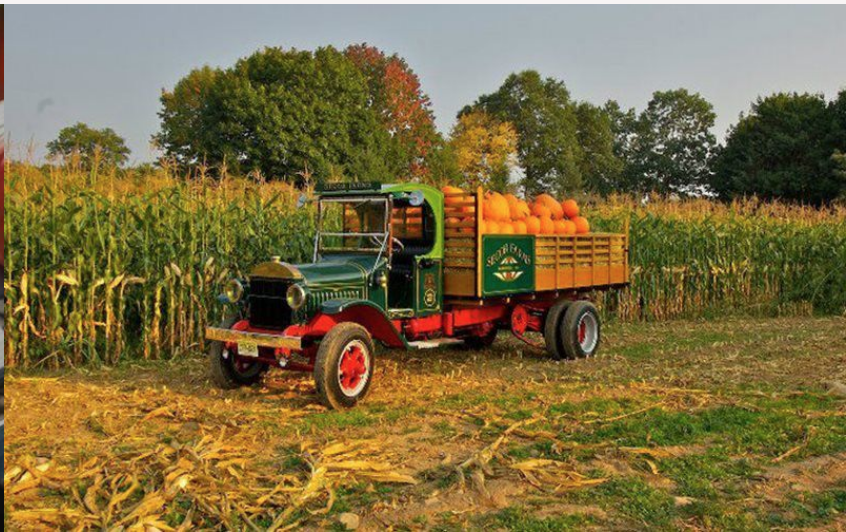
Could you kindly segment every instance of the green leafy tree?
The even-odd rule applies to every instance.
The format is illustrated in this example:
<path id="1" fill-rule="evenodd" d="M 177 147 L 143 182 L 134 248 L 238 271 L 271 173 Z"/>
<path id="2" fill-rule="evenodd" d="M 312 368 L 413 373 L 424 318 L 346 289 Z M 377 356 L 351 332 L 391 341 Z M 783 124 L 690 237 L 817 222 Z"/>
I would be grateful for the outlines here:
<path id="1" fill-rule="evenodd" d="M 110 128 L 94 129 L 81 122 L 61 129 L 56 139 L 47 144 L 48 156 L 68 160 L 78 157 L 83 168 L 90 169 L 96 164 L 105 165 L 121 166 L 127 162 L 130 151 L 126 146 L 124 139 Z"/>
<path id="2" fill-rule="evenodd" d="M 724 148 L 720 152 L 715 164 L 715 174 L 711 182 L 712 188 L 723 198 L 747 195 L 755 195 L 767 199 L 775 198 L 817 204 L 833 200 L 846 190 L 841 154 L 846 150 L 846 137 L 843 119 L 846 97 L 843 92 L 832 104 L 827 104 L 823 95 L 780 93 L 756 100 L 749 114 L 741 116 L 739 122 L 729 131 Z"/>
<path id="3" fill-rule="evenodd" d="M 578 118 L 575 107 L 563 82 L 550 78 L 542 78 L 537 71 L 529 70 L 509 75 L 497 92 L 479 97 L 475 103 L 459 112 L 460 116 L 480 109 L 502 121 L 511 123 L 518 132 L 518 160 L 524 175 L 521 185 L 529 195 L 550 191 L 557 194 L 580 189 L 583 183 L 581 165 L 582 152 L 579 145 Z"/>
<path id="4" fill-rule="evenodd" d="M 638 183 L 630 181 L 636 174 L 630 170 L 635 157 L 635 149 L 639 135 L 640 124 L 638 120 L 638 115 L 633 107 L 624 111 L 616 101 L 610 100 L 602 108 L 609 121 L 613 137 L 613 153 L 620 165 L 620 171 L 611 182 L 608 187 L 610 191 L 625 192 L 636 190 Z"/>
<path id="5" fill-rule="evenodd" d="M 203 108 L 216 80 L 222 71 L 205 66 L 194 70 L 177 82 L 172 92 L 163 90 L 160 98 L 161 108 L 158 114 L 161 121 L 161 131 L 152 138 L 156 145 L 181 165 L 189 165 L 203 162 L 206 148 L 214 141 L 206 136 L 210 133 L 203 123 Z"/>
<path id="6" fill-rule="evenodd" d="M 603 109 L 586 102 L 581 102 L 575 107 L 578 121 L 578 140 L 582 153 L 579 162 L 580 172 L 586 189 L 605 194 L 615 190 L 619 181 L 623 168 L 622 160 L 615 154 L 615 136 L 610 115 Z"/>
<path id="7" fill-rule="evenodd" d="M 392 157 L 405 175 L 416 179 L 425 178 L 428 172 L 426 161 L 429 154 L 439 140 L 429 98 L 422 90 L 420 80 L 404 59 L 395 54 L 389 56 L 377 48 L 364 43 L 350 46 L 343 52 L 365 76 L 369 93 L 369 104 L 379 117 L 381 123 L 391 137 Z"/>
<path id="8" fill-rule="evenodd" d="M 265 178 L 298 181 L 306 169 L 318 180 L 340 175 L 350 179 L 375 180 L 400 173 L 401 167 L 390 157 L 391 137 L 372 107 L 366 77 L 342 52 L 327 46 L 313 52 L 267 48 L 238 61 L 234 66 L 222 71 L 194 71 L 171 92 L 163 94 L 161 143 L 167 155 L 182 157 L 185 162 L 204 161 L 214 167 L 225 165 L 237 173 L 260 172 Z"/>
<path id="9" fill-rule="evenodd" d="M 691 94 L 685 88 L 676 90 L 655 92 L 647 107 L 640 115 L 634 131 L 633 147 L 628 169 L 629 173 L 626 180 L 635 191 L 656 191 L 662 193 L 688 193 L 700 190 L 709 182 L 710 166 L 716 147 L 716 139 L 710 130 L 714 125 L 716 117 L 712 105 L 697 93 Z"/>
<path id="10" fill-rule="evenodd" d="M 453 145 L 439 136 L 428 151 L 426 156 L 425 165 L 427 170 L 423 181 L 439 188 L 445 185 L 453 185 L 462 179 L 462 174 Z"/>

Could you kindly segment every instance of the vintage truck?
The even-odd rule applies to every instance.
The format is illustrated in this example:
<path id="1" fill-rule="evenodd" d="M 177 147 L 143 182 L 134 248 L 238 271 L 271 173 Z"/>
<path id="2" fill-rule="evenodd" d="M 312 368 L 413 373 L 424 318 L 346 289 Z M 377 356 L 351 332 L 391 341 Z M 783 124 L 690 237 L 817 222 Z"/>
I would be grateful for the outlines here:
<path id="1" fill-rule="evenodd" d="M 345 183 L 328 185 L 315 191 L 317 218 L 313 262 L 299 265 L 288 264 L 276 257 L 254 267 L 247 278 L 230 280 L 221 299 L 236 310 L 218 327 L 206 328 L 213 383 L 225 389 L 255 384 L 269 367 L 312 372 L 321 402 L 331 408 L 351 408 L 366 396 L 374 378 L 375 342 L 390 348 L 423 349 L 456 342 L 475 347 L 491 346 L 500 330 L 509 330 L 520 339 L 529 331 L 542 333 L 546 350 L 555 360 L 593 356 L 600 345 L 601 323 L 596 307 L 586 299 L 592 291 L 624 288 L 630 278 L 627 234 L 591 233 L 580 235 L 482 235 L 483 191 L 448 194 L 422 184 Z"/>

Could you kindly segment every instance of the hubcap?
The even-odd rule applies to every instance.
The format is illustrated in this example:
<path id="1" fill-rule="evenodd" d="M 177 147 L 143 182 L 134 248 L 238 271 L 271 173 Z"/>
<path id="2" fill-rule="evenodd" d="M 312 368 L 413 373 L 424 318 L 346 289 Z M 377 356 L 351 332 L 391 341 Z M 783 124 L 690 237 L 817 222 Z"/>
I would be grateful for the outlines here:
<path id="1" fill-rule="evenodd" d="M 595 349 L 598 342 L 598 324 L 595 316 L 591 313 L 585 313 L 579 320 L 577 331 L 578 337 L 578 341 L 583 352 L 589 356 L 592 354 Z"/>
<path id="2" fill-rule="evenodd" d="M 369 353 L 366 345 L 359 340 L 352 340 L 345 348 L 339 360 L 338 373 L 338 378 L 341 390 L 347 397 L 355 397 L 363 390 L 369 377 L 370 364 Z"/>

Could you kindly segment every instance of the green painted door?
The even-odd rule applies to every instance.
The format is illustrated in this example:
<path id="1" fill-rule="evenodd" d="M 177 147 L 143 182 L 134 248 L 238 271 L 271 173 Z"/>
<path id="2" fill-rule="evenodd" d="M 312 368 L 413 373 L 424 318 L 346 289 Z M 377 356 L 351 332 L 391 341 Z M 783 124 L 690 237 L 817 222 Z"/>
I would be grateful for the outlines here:
<path id="1" fill-rule="evenodd" d="M 442 261 L 430 259 L 422 259 L 418 258 L 415 264 L 415 311 L 418 316 L 426 316 L 432 314 L 441 312 L 442 308 Z"/>

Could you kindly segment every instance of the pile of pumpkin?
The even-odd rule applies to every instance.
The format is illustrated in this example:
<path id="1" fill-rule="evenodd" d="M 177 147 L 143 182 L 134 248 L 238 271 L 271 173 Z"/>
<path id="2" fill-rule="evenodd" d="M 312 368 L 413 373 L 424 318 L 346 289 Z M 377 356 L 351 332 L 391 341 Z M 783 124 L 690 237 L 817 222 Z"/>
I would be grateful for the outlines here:
<path id="1" fill-rule="evenodd" d="M 501 194 L 497 192 L 488 192 L 483 201 L 483 218 L 480 222 L 481 232 L 485 234 L 517 234 L 564 235 L 585 234 L 591 230 L 587 219 L 579 215 L 579 207 L 575 200 L 569 199 L 560 202 L 548 194 L 540 194 L 531 203 L 518 198 L 512 194 Z M 441 190 L 447 195 L 446 200 L 447 205 L 456 200 L 451 200 L 449 195 L 462 193 L 461 188 L 446 186 Z M 454 222 L 463 221 L 475 216 L 472 207 L 466 207 L 462 210 L 469 214 L 461 218 L 451 218 Z"/>

